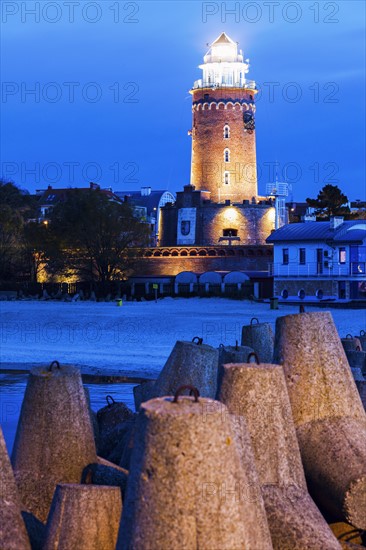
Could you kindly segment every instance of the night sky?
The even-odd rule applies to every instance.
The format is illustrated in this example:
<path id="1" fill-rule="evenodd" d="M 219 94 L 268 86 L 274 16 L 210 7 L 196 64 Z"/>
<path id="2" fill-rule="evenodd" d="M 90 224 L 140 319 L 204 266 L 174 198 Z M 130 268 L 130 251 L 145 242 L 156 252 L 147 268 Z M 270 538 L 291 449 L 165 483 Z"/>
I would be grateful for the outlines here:
<path id="1" fill-rule="evenodd" d="M 300 201 L 315 195 L 326 182 L 337 185 L 353 200 L 366 198 L 365 173 L 365 83 L 364 79 L 365 23 L 365 3 L 360 1 L 322 2 L 181 2 L 67 1 L 16 2 L 3 0 L 2 5 L 2 87 L 1 158 L 2 176 L 31 191 L 47 187 L 87 186 L 90 180 L 120 191 L 148 186 L 176 191 L 189 182 L 191 142 L 187 132 L 191 127 L 191 97 L 188 90 L 201 73 L 198 67 L 211 42 L 223 31 L 239 44 L 251 65 L 248 78 L 255 80 L 261 91 L 257 100 L 257 154 L 260 193 L 264 193 L 266 183 L 273 180 L 276 161 L 279 179 L 292 183 L 292 199 Z"/>

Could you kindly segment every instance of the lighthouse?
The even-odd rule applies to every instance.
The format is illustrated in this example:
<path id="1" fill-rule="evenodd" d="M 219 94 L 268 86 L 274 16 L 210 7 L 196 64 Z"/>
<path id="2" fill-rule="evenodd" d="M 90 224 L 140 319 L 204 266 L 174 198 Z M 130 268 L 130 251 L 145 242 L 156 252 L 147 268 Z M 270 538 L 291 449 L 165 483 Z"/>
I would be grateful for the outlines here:
<path id="1" fill-rule="evenodd" d="M 209 192 L 211 202 L 222 203 L 229 200 L 233 203 L 239 203 L 245 200 L 255 201 L 258 195 L 257 179 L 255 132 L 255 96 L 257 92 L 255 81 L 246 79 L 249 69 L 249 60 L 244 60 L 243 52 L 238 49 L 238 44 L 223 32 L 211 45 L 204 58 L 204 63 L 199 66 L 202 71 L 202 78 L 195 81 L 190 92 L 192 96 L 192 128 L 190 132 L 192 139 L 191 175 L 190 182 L 197 190 Z"/>
<path id="2" fill-rule="evenodd" d="M 210 46 L 199 68 L 202 72 L 200 79 L 195 81 L 190 91 L 192 98 L 192 127 L 189 132 L 192 141 L 190 182 L 177 194 L 175 203 L 166 205 L 161 211 L 161 221 L 159 229 L 159 247 L 178 247 L 155 253 L 175 257 L 200 258 L 200 263 L 196 261 L 196 270 L 201 270 L 213 264 L 212 258 L 235 257 L 239 266 L 242 258 L 266 256 L 265 240 L 274 228 L 275 210 L 271 200 L 258 196 L 257 177 L 255 115 L 255 99 L 257 88 L 254 81 L 248 79 L 249 61 L 231 38 L 224 31 Z M 265 268 L 257 259 L 252 263 L 257 270 Z M 227 265 L 223 261 L 218 264 L 223 271 Z M 259 247 L 254 253 L 253 247 Z M 186 259 L 187 266 L 191 265 Z"/>

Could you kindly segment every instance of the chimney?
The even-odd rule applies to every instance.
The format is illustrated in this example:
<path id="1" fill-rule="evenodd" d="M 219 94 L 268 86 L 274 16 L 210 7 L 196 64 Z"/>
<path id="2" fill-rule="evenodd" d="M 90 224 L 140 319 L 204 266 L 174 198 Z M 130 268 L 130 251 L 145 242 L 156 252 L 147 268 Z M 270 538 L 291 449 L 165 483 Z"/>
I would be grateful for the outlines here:
<path id="1" fill-rule="evenodd" d="M 345 219 L 341 216 L 334 216 L 330 218 L 330 228 L 333 230 L 337 229 L 339 227 L 343 224 L 344 220 Z"/>

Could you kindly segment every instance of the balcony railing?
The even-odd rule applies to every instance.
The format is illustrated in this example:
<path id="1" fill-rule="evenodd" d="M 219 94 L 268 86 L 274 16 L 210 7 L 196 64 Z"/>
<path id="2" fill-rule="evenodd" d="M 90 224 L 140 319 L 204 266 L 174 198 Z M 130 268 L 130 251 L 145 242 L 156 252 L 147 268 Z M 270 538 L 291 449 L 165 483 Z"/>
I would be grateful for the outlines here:
<path id="1" fill-rule="evenodd" d="M 210 89 L 235 88 L 239 88 L 255 90 L 256 89 L 256 84 L 254 80 L 247 80 L 240 82 L 236 82 L 231 84 L 225 83 L 220 83 L 204 82 L 200 79 L 195 81 L 193 85 L 193 89 L 212 88 Z"/>
<path id="2" fill-rule="evenodd" d="M 297 264 L 290 264 L 274 263 L 270 264 L 270 274 L 277 277 L 291 277 L 295 278 L 312 277 L 326 277 L 335 278 L 352 276 L 353 277 L 366 278 L 366 262 L 362 262 L 346 264 L 342 264 L 327 262 L 320 263 L 314 262 L 309 262 L 303 265 Z"/>

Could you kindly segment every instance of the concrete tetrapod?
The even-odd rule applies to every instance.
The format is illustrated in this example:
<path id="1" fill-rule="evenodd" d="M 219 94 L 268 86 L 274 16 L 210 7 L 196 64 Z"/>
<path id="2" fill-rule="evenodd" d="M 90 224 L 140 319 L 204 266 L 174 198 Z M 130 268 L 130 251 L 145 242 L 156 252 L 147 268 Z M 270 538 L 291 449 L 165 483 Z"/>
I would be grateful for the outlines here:
<path id="1" fill-rule="evenodd" d="M 30 545 L 24 522 L 21 515 L 21 509 L 19 496 L 11 465 L 1 427 L 0 428 L 0 548 L 6 550 L 30 550 Z"/>
<path id="2" fill-rule="evenodd" d="M 341 342 L 329 312 L 312 312 L 278 318 L 276 322 L 276 333 L 274 361 L 283 365 L 305 472 L 310 492 L 317 503 L 337 520 L 344 520 L 360 529 L 366 529 L 366 415 Z"/>
<path id="3" fill-rule="evenodd" d="M 359 335 L 358 338 L 360 342 L 362 350 L 365 351 L 366 351 L 366 332 L 363 330 L 361 330 Z"/>
<path id="4" fill-rule="evenodd" d="M 236 346 L 225 346 L 221 343 L 218 349 L 219 353 L 219 357 L 218 378 L 217 389 L 215 397 L 217 400 L 220 389 L 223 373 L 224 372 L 223 365 L 229 363 L 243 363 L 247 362 L 248 355 L 254 352 L 253 348 L 246 346 L 239 346 L 237 341 Z"/>
<path id="5" fill-rule="evenodd" d="M 168 395 L 174 395 L 178 387 L 184 384 L 192 385 L 199 389 L 200 396 L 214 398 L 216 394 L 218 366 L 218 350 L 208 345 L 202 344 L 202 340 L 197 338 L 197 342 L 177 341 L 156 381 L 151 397 L 160 397 Z"/>
<path id="6" fill-rule="evenodd" d="M 115 550 L 122 509 L 121 493 L 119 487 L 94 485 L 60 484 L 56 488 L 47 523 L 45 541 L 43 550 Z"/>
<path id="7" fill-rule="evenodd" d="M 359 337 L 354 337 L 350 334 L 348 334 L 345 338 L 341 338 L 341 342 L 345 352 L 352 351 L 361 351 L 362 349 L 361 341 L 360 341 Z"/>
<path id="8" fill-rule="evenodd" d="M 194 397 L 181 397 L 176 403 L 172 397 L 155 398 L 141 405 L 138 420 L 138 427 L 117 546 L 117 550 L 160 550 L 164 549 L 205 550 L 266 550 L 272 547 L 259 486 L 252 483 L 256 475 L 252 461 L 249 475 L 242 466 L 234 439 L 230 420 L 226 407 L 216 401 L 206 398 L 197 398 L 197 393 Z"/>
<path id="9" fill-rule="evenodd" d="M 250 435 L 273 544 L 274 550 L 335 550 L 341 548 L 323 517 L 308 493 L 288 395 L 283 370 L 280 366 L 271 364 L 224 364 L 224 372 L 219 399 L 227 406 L 230 413 L 234 415 L 238 426 L 237 432 L 248 429 Z M 245 454 L 241 454 L 245 461 Z"/>
<path id="10" fill-rule="evenodd" d="M 274 334 L 270 323 L 259 323 L 257 318 L 252 318 L 250 325 L 246 325 L 242 327 L 242 332 L 241 345 L 251 347 L 258 356 L 260 361 L 266 363 L 271 363 L 273 358 L 274 338 Z"/>
<path id="11" fill-rule="evenodd" d="M 96 462 L 96 452 L 92 426 L 79 369 L 71 366 L 61 366 L 56 361 L 48 367 L 38 367 L 31 370 L 23 401 L 12 454 L 13 467 L 23 507 L 42 521 L 46 521 L 55 488 L 58 483 L 80 483 L 83 468 L 90 463 Z"/>

